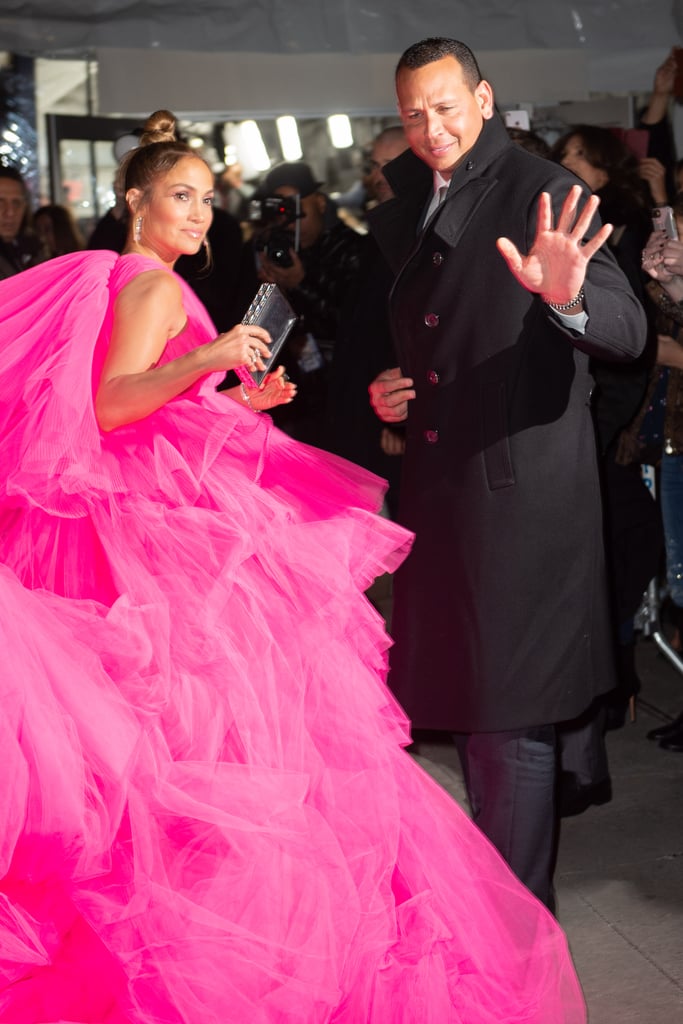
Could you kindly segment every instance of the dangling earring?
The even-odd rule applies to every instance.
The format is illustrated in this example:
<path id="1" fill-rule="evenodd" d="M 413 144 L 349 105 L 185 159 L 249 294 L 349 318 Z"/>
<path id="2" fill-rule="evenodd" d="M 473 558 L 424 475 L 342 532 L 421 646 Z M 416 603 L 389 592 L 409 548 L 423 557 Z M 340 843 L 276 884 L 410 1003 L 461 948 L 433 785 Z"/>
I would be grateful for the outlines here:
<path id="1" fill-rule="evenodd" d="M 203 244 L 205 258 L 204 263 L 200 271 L 200 272 L 204 272 L 208 271 L 212 268 L 213 264 L 212 252 L 209 240 L 205 237 Z"/>
<path id="2" fill-rule="evenodd" d="M 134 242 L 139 243 L 141 239 L 141 232 L 143 220 L 143 216 L 139 216 L 135 218 L 134 231 Z"/>

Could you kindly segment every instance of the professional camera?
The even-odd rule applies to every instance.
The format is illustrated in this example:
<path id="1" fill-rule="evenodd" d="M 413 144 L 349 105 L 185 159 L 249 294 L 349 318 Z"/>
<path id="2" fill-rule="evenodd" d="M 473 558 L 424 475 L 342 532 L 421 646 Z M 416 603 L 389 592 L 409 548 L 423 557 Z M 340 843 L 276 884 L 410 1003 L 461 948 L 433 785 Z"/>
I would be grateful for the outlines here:
<path id="1" fill-rule="evenodd" d="M 248 220 L 255 225 L 254 245 L 256 252 L 263 252 L 272 263 L 284 268 L 292 266 L 293 261 L 289 250 L 299 251 L 299 221 L 302 215 L 299 195 L 285 197 L 271 196 L 251 201 Z"/>

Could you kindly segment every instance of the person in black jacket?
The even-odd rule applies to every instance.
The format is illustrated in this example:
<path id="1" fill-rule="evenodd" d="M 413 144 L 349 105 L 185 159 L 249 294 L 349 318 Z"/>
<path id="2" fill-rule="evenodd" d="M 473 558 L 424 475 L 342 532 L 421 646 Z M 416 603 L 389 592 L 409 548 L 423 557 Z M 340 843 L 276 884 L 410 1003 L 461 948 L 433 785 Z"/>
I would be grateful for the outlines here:
<path id="1" fill-rule="evenodd" d="M 372 403 L 381 420 L 407 425 L 398 519 L 417 534 L 412 551 L 394 578 L 390 685 L 417 728 L 448 730 L 456 735 L 474 819 L 527 886 L 551 908 L 556 833 L 557 723 L 575 718 L 614 683 L 596 444 L 590 406 L 590 355 L 626 362 L 640 355 L 645 342 L 645 316 L 627 281 L 604 245 L 612 229 L 595 218 L 599 201 L 565 169 L 515 146 L 496 112 L 492 90 L 468 47 L 454 39 L 427 39 L 409 48 L 399 61 L 396 79 L 399 109 L 411 149 L 383 169 L 396 196 L 369 213 L 370 226 L 396 277 L 390 300 L 390 317 L 399 365 L 383 371 L 371 386 Z"/>
<path id="2" fill-rule="evenodd" d="M 32 229 L 29 191 L 20 172 L 14 168 L 0 165 L 0 279 L 8 278 L 43 261 L 47 256 L 36 233 Z"/>
<path id="3" fill-rule="evenodd" d="M 392 271 L 373 238 L 369 237 L 365 246 L 359 271 L 341 313 L 338 337 L 331 368 L 328 410 L 329 449 L 369 469 L 387 480 L 386 510 L 391 517 L 396 516 L 401 464 L 401 452 L 404 444 L 403 429 L 386 426 L 376 417 L 368 401 L 368 387 L 382 369 L 395 361 L 387 310 L 387 302 L 393 279 Z M 407 141 L 401 125 L 383 129 L 374 141 L 368 159 L 367 191 L 372 207 L 393 197 L 391 189 L 382 172 L 384 166 L 407 149 Z"/>
<path id="4" fill-rule="evenodd" d="M 289 203 L 289 209 L 299 207 L 299 213 L 285 213 L 273 226 L 257 227 L 253 241 L 259 276 L 262 281 L 275 283 L 282 289 L 300 319 L 285 345 L 282 357 L 289 376 L 298 386 L 297 402 L 276 412 L 273 418 L 279 427 L 300 440 L 322 447 L 327 447 L 328 394 L 330 370 L 338 333 L 341 311 L 356 282 L 366 238 L 348 226 L 339 218 L 334 202 L 321 191 L 309 165 L 300 161 L 277 164 L 266 176 L 257 193 L 256 199 L 278 198 Z M 270 240 L 283 237 L 285 242 L 277 252 Z"/>

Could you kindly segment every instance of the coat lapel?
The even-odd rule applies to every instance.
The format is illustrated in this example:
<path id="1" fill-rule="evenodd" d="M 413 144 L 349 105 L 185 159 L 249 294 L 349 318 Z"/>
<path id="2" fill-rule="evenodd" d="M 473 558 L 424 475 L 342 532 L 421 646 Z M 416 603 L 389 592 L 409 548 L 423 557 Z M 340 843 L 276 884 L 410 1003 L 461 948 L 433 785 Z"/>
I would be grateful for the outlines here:
<path id="1" fill-rule="evenodd" d="M 386 166 L 384 173 L 395 194 L 395 198 L 379 205 L 369 215 L 370 227 L 392 270 L 397 274 L 411 255 L 419 249 L 423 235 L 419 237 L 422 218 L 433 188 L 432 171 L 409 149 Z M 496 184 L 495 174 L 485 174 L 504 148 L 512 144 L 499 116 L 484 122 L 480 136 L 459 167 L 454 171 L 447 196 L 430 225 L 427 235 L 434 233 L 450 247 L 456 246 L 473 215 Z"/>

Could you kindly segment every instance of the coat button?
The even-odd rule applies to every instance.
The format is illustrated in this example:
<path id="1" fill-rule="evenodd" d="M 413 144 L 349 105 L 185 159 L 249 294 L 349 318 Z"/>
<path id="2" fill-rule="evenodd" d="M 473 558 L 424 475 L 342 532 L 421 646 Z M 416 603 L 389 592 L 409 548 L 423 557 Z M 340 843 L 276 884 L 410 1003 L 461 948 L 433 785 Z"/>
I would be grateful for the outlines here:
<path id="1" fill-rule="evenodd" d="M 434 429 L 428 429 L 423 432 L 423 437 L 425 442 L 432 445 L 437 444 L 439 439 L 439 434 L 438 430 Z"/>
<path id="2" fill-rule="evenodd" d="M 425 315 L 424 320 L 425 325 L 430 328 L 436 328 L 439 324 L 439 315 L 435 313 L 431 312 Z"/>
<path id="3" fill-rule="evenodd" d="M 437 251 L 432 255 L 432 261 L 435 266 L 440 266 L 444 261 L 444 257 L 442 253 Z"/>
<path id="4" fill-rule="evenodd" d="M 474 169 L 475 163 L 474 165 L 474 161 L 470 160 L 469 160 L 466 165 L 466 170 L 470 171 L 470 170 Z"/>
<path id="5" fill-rule="evenodd" d="M 440 380 L 439 373 L 433 369 L 428 372 L 427 379 L 428 383 L 432 385 L 437 385 Z"/>

